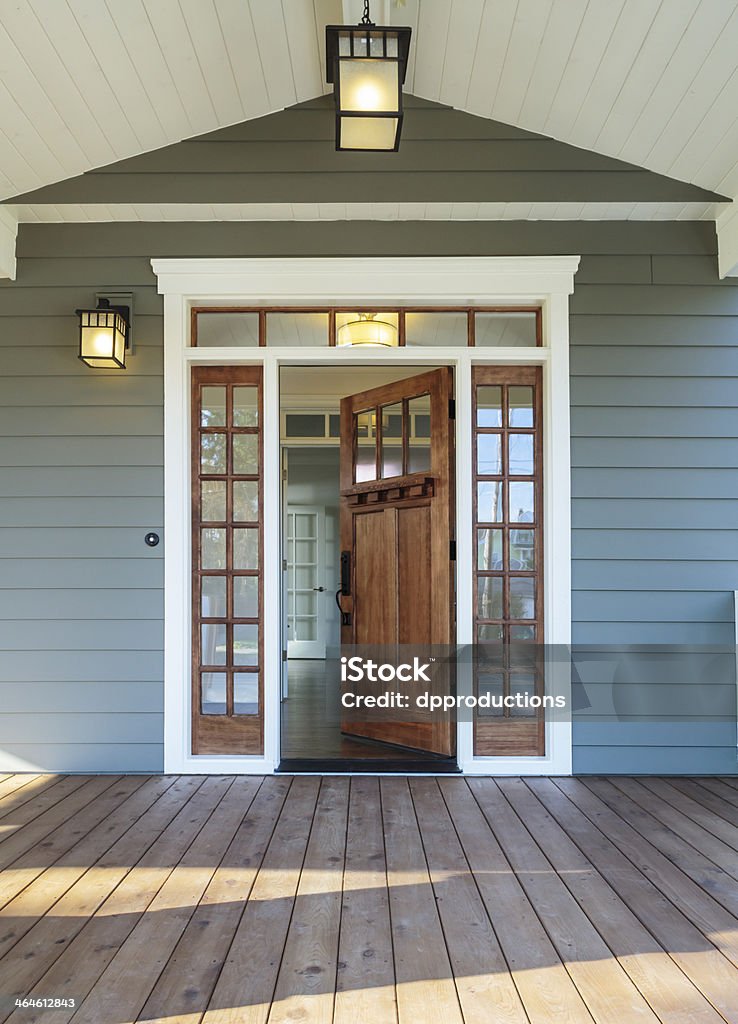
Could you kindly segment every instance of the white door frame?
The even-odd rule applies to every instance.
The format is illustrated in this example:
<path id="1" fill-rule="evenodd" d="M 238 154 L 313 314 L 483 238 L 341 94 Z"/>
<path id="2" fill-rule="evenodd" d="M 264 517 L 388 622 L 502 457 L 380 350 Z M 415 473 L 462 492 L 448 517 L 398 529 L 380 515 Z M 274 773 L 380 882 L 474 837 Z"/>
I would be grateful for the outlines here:
<path id="1" fill-rule="evenodd" d="M 282 633 L 280 619 L 280 529 L 264 529 L 264 684 L 265 748 L 263 756 L 192 755 L 190 751 L 191 692 L 190 637 L 191 626 L 190 477 L 190 368 L 194 365 L 263 365 L 264 524 L 280 524 L 281 491 L 279 369 L 285 365 L 366 365 L 373 356 L 348 348 L 190 348 L 190 308 L 201 305 L 415 305 L 502 306 L 541 305 L 543 312 L 543 346 L 535 348 L 466 348 L 412 347 L 381 351 L 381 362 L 405 366 L 450 365 L 454 367 L 456 392 L 457 643 L 473 642 L 472 578 L 473 560 L 471 481 L 471 371 L 475 364 L 542 365 L 544 393 L 544 643 L 568 646 L 571 639 L 571 554 L 568 300 L 580 259 L 576 256 L 546 257 L 417 257 L 314 259 L 156 259 L 151 262 L 164 298 L 165 604 L 164 657 L 165 715 L 164 769 L 173 773 L 271 773 L 279 762 Z M 473 757 L 472 723 L 458 722 L 457 755 L 462 772 L 480 774 L 571 774 L 571 721 L 546 723 L 546 754 L 542 757 Z M 563 659 L 556 691 L 568 697 L 571 682 Z"/>

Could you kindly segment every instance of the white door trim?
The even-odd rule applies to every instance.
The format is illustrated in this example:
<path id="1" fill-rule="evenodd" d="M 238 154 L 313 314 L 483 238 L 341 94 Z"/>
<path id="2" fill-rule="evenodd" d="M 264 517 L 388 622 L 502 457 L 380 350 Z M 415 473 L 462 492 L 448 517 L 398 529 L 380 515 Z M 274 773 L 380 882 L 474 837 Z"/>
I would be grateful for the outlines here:
<path id="1" fill-rule="evenodd" d="M 189 376 L 191 364 L 260 364 L 264 370 L 264 523 L 280 523 L 279 367 L 283 365 L 366 364 L 368 354 L 349 349 L 263 348 L 189 348 L 190 309 L 197 305 L 330 305 L 359 304 L 519 306 L 540 304 L 543 309 L 543 348 L 405 348 L 382 353 L 382 361 L 406 365 L 452 365 L 457 379 L 457 642 L 472 643 L 471 422 L 471 374 L 474 363 L 543 365 L 544 429 L 545 643 L 569 645 L 571 637 L 571 554 L 568 300 L 579 261 L 578 257 L 455 257 L 364 259 L 152 259 L 164 301 L 165 599 L 164 661 L 165 709 L 165 771 L 180 773 L 271 773 L 279 761 L 280 677 L 281 655 L 279 529 L 264 529 L 264 685 L 265 751 L 263 756 L 193 756 L 190 752 L 190 593 Z M 471 724 L 459 722 L 458 759 L 463 772 L 482 774 L 571 774 L 571 722 L 548 722 L 545 757 L 473 758 Z M 558 692 L 569 693 L 569 675 L 564 671 Z"/>

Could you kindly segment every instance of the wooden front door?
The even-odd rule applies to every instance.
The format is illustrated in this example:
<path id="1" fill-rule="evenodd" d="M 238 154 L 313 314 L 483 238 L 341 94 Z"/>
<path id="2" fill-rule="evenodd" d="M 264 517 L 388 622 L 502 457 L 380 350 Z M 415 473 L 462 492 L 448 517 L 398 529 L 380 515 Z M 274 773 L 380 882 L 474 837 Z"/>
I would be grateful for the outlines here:
<path id="1" fill-rule="evenodd" d="M 454 613 L 453 502 L 452 370 L 443 368 L 346 397 L 341 401 L 341 599 L 343 645 L 449 645 L 455 642 Z M 352 722 L 349 711 L 342 713 L 342 732 L 448 756 L 455 752 L 455 726 L 448 713 L 418 713 L 418 721 Z"/>

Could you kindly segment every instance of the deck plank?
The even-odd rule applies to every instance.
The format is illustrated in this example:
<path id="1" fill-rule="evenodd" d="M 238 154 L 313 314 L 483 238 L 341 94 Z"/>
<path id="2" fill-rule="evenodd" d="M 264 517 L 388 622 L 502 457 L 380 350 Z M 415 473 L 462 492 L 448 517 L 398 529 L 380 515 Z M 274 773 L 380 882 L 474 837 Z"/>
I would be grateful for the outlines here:
<path id="1" fill-rule="evenodd" d="M 535 795 L 539 780 L 506 780 L 500 787 L 558 874 L 660 1020 L 673 1024 L 719 1024 L 723 1020 L 699 991 L 687 978 L 654 937 Z"/>
<path id="2" fill-rule="evenodd" d="M 50 776 L 0 776 L 9 830 L 0 850 L 0 981 L 0 1020 L 20 1024 L 247 1024 L 416 1024 L 430 1020 L 453 1024 L 657 1024 L 738 1024 L 738 914 L 731 914 L 738 826 L 738 787 L 721 779 L 425 778 Z M 75 1009 L 13 1009 L 6 996 L 52 994 L 77 1000 Z"/>
<path id="3" fill-rule="evenodd" d="M 379 783 L 376 778 L 356 776 L 351 780 L 338 959 L 337 985 L 333 1024 L 355 1024 L 362 1021 L 380 1021 L 384 1024 L 397 1024 L 394 965 L 389 908 L 389 897 Z"/>
<path id="4" fill-rule="evenodd" d="M 124 873 L 124 877 L 97 909 L 33 988 L 35 994 L 53 992 L 62 997 L 68 996 L 76 999 L 78 1006 L 90 992 L 173 871 L 193 851 L 197 839 L 232 783 L 232 777 L 206 777 L 140 861 Z M 30 1013 L 22 1010 L 10 1017 L 14 1024 L 67 1024 L 73 1012 L 44 1009 Z M 16 994 L 20 986 L 20 977 L 14 974 L 12 994 Z M 150 955 L 150 950 L 141 950 L 144 959 Z M 24 985 L 20 992 L 29 992 Z M 85 897 L 83 888 L 79 897 Z"/>
<path id="5" fill-rule="evenodd" d="M 718 930 L 708 936 L 695 920 L 692 911 L 692 893 L 687 890 L 684 901 L 679 898 L 679 876 L 674 878 L 675 868 L 664 858 L 651 860 L 648 849 L 640 849 L 639 836 L 621 821 L 582 784 L 571 785 L 575 780 L 554 779 L 543 784 L 535 783 L 535 791 L 574 841 L 584 849 L 602 875 L 616 887 L 620 896 L 670 954 L 684 972 L 728 1021 L 738 1024 L 738 976 L 734 965 L 716 948 L 725 932 Z M 725 930 L 727 913 L 721 912 L 719 926 Z"/>
<path id="6" fill-rule="evenodd" d="M 197 908 L 159 978 L 141 1013 L 141 1018 L 152 1024 L 186 1024 L 201 1019 L 207 1008 L 260 866 L 282 809 L 289 787 L 289 780 L 285 778 L 266 778 L 246 813 L 237 832 L 215 872 Z"/>
<path id="7" fill-rule="evenodd" d="M 440 1020 L 447 1024 L 461 1024 L 463 1018 L 422 845 L 407 779 L 395 777 L 380 780 L 390 898 L 391 923 L 395 958 L 396 986 L 399 1024 L 416 1024 L 420 1021 Z"/>
<path id="8" fill-rule="evenodd" d="M 342 889 L 348 814 L 349 778 L 323 778 L 299 884 L 292 917 L 268 1020 L 269 1024 L 288 1024 L 297 1020 L 309 1024 L 332 1024 L 341 914 Z"/>
<path id="9" fill-rule="evenodd" d="M 719 796 L 709 788 L 702 784 L 705 780 L 674 777 L 667 780 L 670 786 L 686 796 L 694 803 L 705 810 L 710 812 L 713 818 L 726 821 L 734 827 L 738 827 L 738 808 L 733 806 Z"/>
<path id="10" fill-rule="evenodd" d="M 294 779 L 253 888 L 207 1010 L 203 1018 L 203 1024 L 264 1024 L 269 1013 L 284 948 L 288 933 L 320 788 L 320 780 L 316 777 L 301 777 Z"/>
<path id="11" fill-rule="evenodd" d="M 612 952 L 554 870 L 546 857 L 504 796 L 505 780 L 470 779 L 470 787 L 502 849 L 516 873 L 549 936 L 594 1019 L 600 1024 L 619 1024 L 623 1021 L 640 1021 L 646 1024 L 657 1024 L 657 1019 Z"/>
<path id="12" fill-rule="evenodd" d="M 436 780 L 422 778 L 411 780 L 410 787 L 438 908 L 464 1019 L 467 1024 L 487 1024 L 492 1014 L 496 1024 L 527 1024 L 527 1017 L 485 907 L 471 873 Z"/>
<path id="13" fill-rule="evenodd" d="M 641 788 L 649 793 L 649 800 L 641 799 L 639 795 L 634 797 L 642 806 L 715 863 L 735 878 L 738 872 L 738 828 L 727 823 L 721 818 L 664 780 L 648 777 L 639 782 Z"/>
<path id="14" fill-rule="evenodd" d="M 672 879 L 679 899 L 693 897 L 695 913 L 703 915 L 704 925 L 708 934 L 719 920 L 727 930 L 738 929 L 738 887 L 734 878 L 728 874 L 636 802 L 618 786 L 609 780 L 589 779 L 586 784 L 617 816 L 631 827 L 638 838 L 635 849 L 655 863 L 670 865 L 671 869 L 663 874 L 666 879 Z M 738 930 L 730 944 L 731 955 L 738 964 Z M 728 914 L 722 914 L 714 904 L 720 904 Z"/>

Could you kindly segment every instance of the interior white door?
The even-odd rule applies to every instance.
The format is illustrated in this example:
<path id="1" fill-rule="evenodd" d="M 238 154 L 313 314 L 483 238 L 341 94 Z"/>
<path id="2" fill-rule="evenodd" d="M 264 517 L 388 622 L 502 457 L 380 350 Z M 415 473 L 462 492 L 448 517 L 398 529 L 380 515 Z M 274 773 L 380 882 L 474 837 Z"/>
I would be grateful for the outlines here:
<path id="1" fill-rule="evenodd" d="M 319 507 L 295 505 L 287 507 L 286 568 L 287 598 L 288 658 L 301 658 L 324 659 L 326 655 L 325 626 L 326 611 L 325 601 L 333 596 L 326 586 L 325 545 L 325 510 Z"/>

